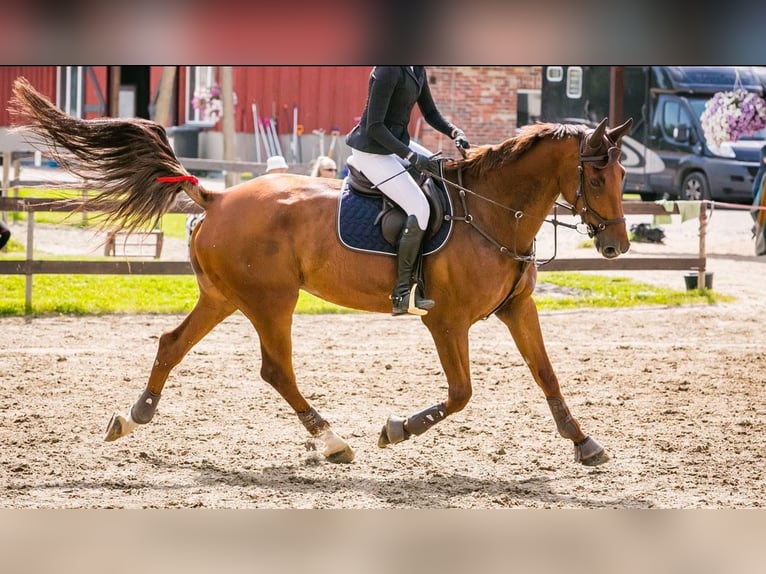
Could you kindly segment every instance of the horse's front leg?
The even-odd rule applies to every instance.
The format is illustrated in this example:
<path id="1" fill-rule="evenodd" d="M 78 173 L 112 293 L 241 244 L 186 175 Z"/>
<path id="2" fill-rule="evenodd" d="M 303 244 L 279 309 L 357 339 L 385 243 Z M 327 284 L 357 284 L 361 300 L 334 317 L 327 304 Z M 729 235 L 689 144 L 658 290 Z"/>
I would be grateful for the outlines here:
<path id="1" fill-rule="evenodd" d="M 412 436 L 422 434 L 449 415 L 462 410 L 470 400 L 472 393 L 469 364 L 468 341 L 468 327 L 459 327 L 455 325 L 440 327 L 431 323 L 428 326 L 434 340 L 448 383 L 448 396 L 446 401 L 437 404 L 407 417 L 391 415 L 383 427 L 377 445 L 382 448 L 408 439 Z"/>
<path id="2" fill-rule="evenodd" d="M 223 299 L 202 294 L 195 307 L 178 327 L 161 335 L 156 356 L 146 387 L 125 416 L 115 412 L 108 423 L 104 441 L 113 441 L 130 433 L 140 425 L 151 421 L 156 411 L 164 385 L 171 371 L 183 358 L 193 346 L 197 343 L 214 327 L 234 311 L 235 307 Z"/>
<path id="3" fill-rule="evenodd" d="M 546 351 L 540 325 L 536 304 L 530 295 L 520 295 L 510 301 L 496 313 L 497 318 L 507 325 L 520 352 L 537 383 L 543 391 L 560 435 L 573 441 L 576 461 L 588 466 L 599 465 L 609 460 L 609 456 L 597 441 L 583 433 L 578 422 L 572 415 L 562 395 L 558 381 Z"/>

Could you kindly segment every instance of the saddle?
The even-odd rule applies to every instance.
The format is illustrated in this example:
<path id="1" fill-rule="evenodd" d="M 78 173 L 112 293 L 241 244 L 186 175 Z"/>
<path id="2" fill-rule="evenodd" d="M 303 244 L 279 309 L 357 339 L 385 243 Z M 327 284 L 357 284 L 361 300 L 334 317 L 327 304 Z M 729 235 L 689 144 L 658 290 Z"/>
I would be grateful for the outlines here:
<path id="1" fill-rule="evenodd" d="M 391 245 L 395 247 L 398 243 L 401 232 L 407 217 L 406 213 L 372 184 L 369 179 L 349 161 L 347 165 L 349 171 L 347 179 L 348 187 L 352 192 L 368 198 L 381 198 L 382 206 L 373 224 L 380 225 L 382 236 Z M 424 242 L 433 237 L 438 233 L 445 221 L 445 215 L 448 211 L 446 192 L 443 184 L 435 182 L 433 178 L 417 172 L 414 176 L 416 181 L 423 191 L 428 201 L 430 209 L 429 223 L 424 238 Z"/>

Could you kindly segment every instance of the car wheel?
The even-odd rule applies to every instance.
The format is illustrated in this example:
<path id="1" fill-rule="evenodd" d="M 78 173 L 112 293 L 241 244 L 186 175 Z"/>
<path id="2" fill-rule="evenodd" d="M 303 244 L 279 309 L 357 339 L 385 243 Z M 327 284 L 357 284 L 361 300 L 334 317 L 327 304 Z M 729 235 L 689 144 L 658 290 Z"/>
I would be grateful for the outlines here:
<path id="1" fill-rule="evenodd" d="M 684 200 L 693 200 L 697 201 L 702 200 L 707 200 L 711 199 L 708 183 L 705 175 L 699 172 L 692 172 L 684 178 L 681 189 L 680 198 Z"/>

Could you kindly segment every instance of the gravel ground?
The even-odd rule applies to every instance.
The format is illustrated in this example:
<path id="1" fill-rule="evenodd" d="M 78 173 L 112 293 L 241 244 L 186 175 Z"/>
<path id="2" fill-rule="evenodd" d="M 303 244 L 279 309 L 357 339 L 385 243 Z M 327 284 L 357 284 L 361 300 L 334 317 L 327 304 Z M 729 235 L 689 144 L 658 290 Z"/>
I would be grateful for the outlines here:
<path id="1" fill-rule="evenodd" d="M 541 313 L 541 322 L 551 358 L 573 413 L 613 456 L 608 464 L 592 469 L 574 464 L 570 443 L 558 437 L 547 407 L 504 327 L 494 319 L 476 325 L 471 334 L 474 396 L 468 407 L 416 439 L 383 450 L 376 447 L 377 435 L 388 414 L 406 415 L 443 400 L 447 388 L 432 343 L 420 321 L 369 315 L 295 317 L 295 367 L 304 394 L 350 443 L 358 458 L 348 466 L 323 462 L 286 404 L 260 380 L 257 335 L 238 313 L 208 335 L 171 374 L 154 422 L 115 443 L 102 442 L 106 422 L 114 411 L 125 412 L 143 388 L 159 335 L 183 319 L 164 315 L 83 317 L 1 318 L 0 327 L 15 336 L 0 340 L 0 378 L 0 468 L 0 508 L 10 508 L 756 508 L 766 500 L 766 455 L 761 438 L 766 430 L 766 363 L 758 340 L 766 325 L 762 292 L 766 260 L 754 256 L 748 212 L 716 210 L 711 219 L 708 238 L 709 269 L 714 272 L 715 289 L 734 297 L 733 303 L 685 308 L 585 310 Z M 634 243 L 631 254 L 694 254 L 698 246 L 696 221 L 665 225 L 664 245 Z M 99 252 L 98 238 L 87 232 L 36 227 L 36 248 L 46 251 Z M 615 273 L 682 289 L 683 273 L 679 271 Z M 593 256 L 592 250 L 576 247 L 583 238 L 571 232 L 559 232 L 558 256 Z M 184 241 L 168 241 L 162 258 L 186 258 Z M 542 258 L 553 245 L 543 232 L 537 250 Z M 25 226 L 13 224 L 13 233 L 23 238 Z"/>

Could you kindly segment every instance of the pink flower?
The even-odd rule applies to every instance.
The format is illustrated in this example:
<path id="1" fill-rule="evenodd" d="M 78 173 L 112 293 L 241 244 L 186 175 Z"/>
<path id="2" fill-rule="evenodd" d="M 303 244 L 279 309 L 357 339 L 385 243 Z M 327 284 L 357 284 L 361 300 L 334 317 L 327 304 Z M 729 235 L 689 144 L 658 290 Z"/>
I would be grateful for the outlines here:
<path id="1" fill-rule="evenodd" d="M 736 141 L 742 137 L 750 135 L 766 127 L 766 102 L 760 95 L 740 89 L 730 91 L 718 92 L 708 101 L 700 118 L 705 138 L 710 146 L 719 146 L 725 142 Z"/>
<path id="2" fill-rule="evenodd" d="M 216 123 L 220 120 L 222 113 L 221 88 L 216 82 L 211 85 L 206 87 L 198 88 L 195 92 L 191 102 L 193 109 L 198 110 L 204 121 Z M 236 93 L 233 93 L 233 102 L 236 107 L 237 101 Z"/>

